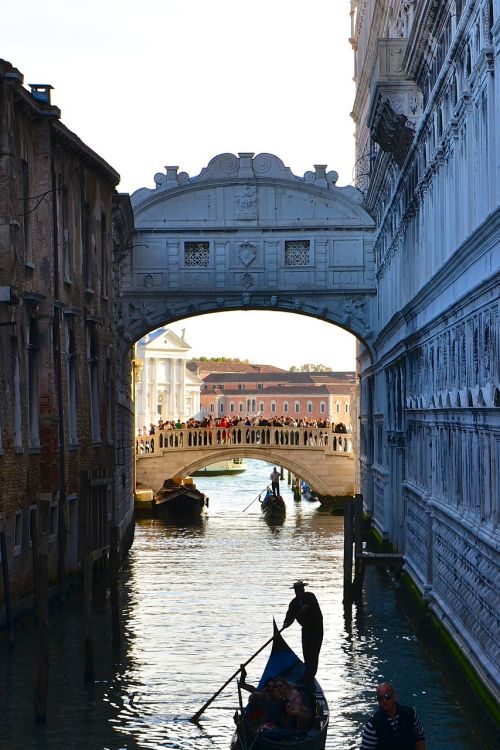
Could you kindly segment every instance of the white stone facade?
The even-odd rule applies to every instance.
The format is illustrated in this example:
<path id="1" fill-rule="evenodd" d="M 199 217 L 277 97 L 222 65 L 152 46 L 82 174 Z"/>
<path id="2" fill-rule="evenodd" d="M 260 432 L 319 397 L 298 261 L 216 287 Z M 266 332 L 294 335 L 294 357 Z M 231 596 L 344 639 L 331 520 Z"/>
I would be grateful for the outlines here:
<path id="1" fill-rule="evenodd" d="M 193 372 L 186 367 L 189 357 L 190 345 L 166 326 L 149 334 L 138 341 L 136 347 L 136 359 L 140 364 L 140 372 L 136 386 L 136 429 L 145 427 L 149 430 L 151 424 L 157 426 L 159 419 L 165 421 L 170 420 L 183 422 L 192 417 L 197 418 L 200 414 L 200 394 L 203 381 Z"/>
<path id="2" fill-rule="evenodd" d="M 356 123 L 357 179 L 368 210 L 376 219 L 375 254 L 378 312 L 375 362 L 360 349 L 360 482 L 366 505 L 380 534 L 405 553 L 409 571 L 437 615 L 466 654 L 491 692 L 500 698 L 499 583 L 499 522 L 500 474 L 499 299 L 500 11 L 500 0 L 420 0 L 352 0 L 351 7 L 357 93 L 353 114 Z"/>

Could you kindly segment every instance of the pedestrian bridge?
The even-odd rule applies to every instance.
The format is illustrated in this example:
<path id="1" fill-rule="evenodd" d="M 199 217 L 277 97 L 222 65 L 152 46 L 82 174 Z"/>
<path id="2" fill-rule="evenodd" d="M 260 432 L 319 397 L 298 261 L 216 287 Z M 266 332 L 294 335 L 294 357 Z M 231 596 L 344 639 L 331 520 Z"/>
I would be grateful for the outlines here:
<path id="1" fill-rule="evenodd" d="M 309 484 L 318 495 L 354 495 L 354 458 L 351 433 L 336 433 L 330 428 L 307 428 L 275 426 L 258 426 L 250 427 L 242 426 L 159 430 L 153 435 L 136 437 L 136 481 L 139 488 L 157 491 L 166 479 L 176 476 L 186 476 L 207 465 L 232 458 L 253 458 L 271 463 L 289 470 Z"/>

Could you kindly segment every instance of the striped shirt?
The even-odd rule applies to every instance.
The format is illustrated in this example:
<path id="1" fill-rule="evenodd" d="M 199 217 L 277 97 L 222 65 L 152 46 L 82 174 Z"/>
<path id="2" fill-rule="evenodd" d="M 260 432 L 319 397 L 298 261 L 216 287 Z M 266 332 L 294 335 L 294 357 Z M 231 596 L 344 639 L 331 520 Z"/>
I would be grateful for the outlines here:
<path id="1" fill-rule="evenodd" d="M 365 724 L 362 738 L 362 742 L 360 750 L 376 750 L 377 748 L 378 737 L 374 726 L 371 720 Z M 413 722 L 414 740 L 416 741 L 425 739 L 424 731 L 419 717 L 414 708 L 413 710 Z M 387 720 L 395 731 L 397 731 L 399 716 L 399 712 L 393 717 L 386 715 Z"/>

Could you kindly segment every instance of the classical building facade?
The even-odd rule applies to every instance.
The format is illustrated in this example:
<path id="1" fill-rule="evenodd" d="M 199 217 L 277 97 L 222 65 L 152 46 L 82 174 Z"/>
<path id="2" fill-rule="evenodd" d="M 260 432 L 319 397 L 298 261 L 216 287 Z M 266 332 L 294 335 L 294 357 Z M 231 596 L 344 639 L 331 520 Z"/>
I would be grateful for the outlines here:
<path id="1" fill-rule="evenodd" d="M 357 90 L 353 111 L 356 128 L 356 183 L 365 196 L 364 206 L 377 221 L 374 250 L 378 306 L 377 336 L 372 351 L 359 347 L 360 396 L 359 479 L 368 511 L 379 534 L 405 553 L 406 567 L 432 609 L 496 697 L 500 696 L 500 653 L 498 644 L 500 451 L 499 326 L 499 242 L 500 2 L 496 0 L 351 0 L 351 14 Z"/>
<path id="2" fill-rule="evenodd" d="M 192 417 L 197 418 L 201 416 L 200 405 L 200 394 L 203 382 L 187 365 L 189 358 L 190 347 L 183 337 L 178 337 L 169 327 L 162 327 L 140 339 L 136 346 L 136 362 L 140 363 L 140 371 L 136 386 L 136 429 L 145 427 L 149 430 L 151 424 L 156 426 L 159 420 L 165 421 L 170 420 L 183 422 Z"/>
<path id="3" fill-rule="evenodd" d="M 205 377 L 201 397 L 201 405 L 204 416 L 252 417 L 257 416 L 269 419 L 284 417 L 293 419 L 328 420 L 335 423 L 341 422 L 350 429 L 350 397 L 355 381 L 355 372 L 291 372 L 267 373 L 211 373 Z"/>
<path id="4" fill-rule="evenodd" d="M 14 613 L 33 602 L 35 549 L 47 552 L 49 583 L 65 587 L 67 575 L 79 571 L 84 551 L 90 551 L 94 560 L 108 555 L 111 528 L 115 528 L 125 550 L 131 539 L 133 503 L 132 446 L 123 440 L 123 423 L 129 422 L 132 404 L 130 389 L 118 405 L 115 386 L 124 379 L 116 368 L 115 291 L 114 263 L 127 243 L 133 224 L 129 198 L 114 194 L 120 175 L 61 123 L 59 109 L 51 104 L 51 85 L 24 87 L 22 74 L 8 62 L 0 60 L 0 383 L 0 519 L 1 563 L 11 583 L 7 592 L 0 586 L 0 621 L 4 617 L 7 597 Z"/>

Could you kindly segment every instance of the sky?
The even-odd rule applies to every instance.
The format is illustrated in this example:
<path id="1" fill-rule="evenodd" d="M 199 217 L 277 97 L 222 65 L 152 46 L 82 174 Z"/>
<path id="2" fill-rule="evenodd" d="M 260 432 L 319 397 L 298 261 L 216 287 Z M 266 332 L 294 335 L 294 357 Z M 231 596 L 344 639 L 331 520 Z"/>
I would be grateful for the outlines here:
<path id="1" fill-rule="evenodd" d="M 61 109 L 61 121 L 122 175 L 118 191 L 131 193 L 142 187 L 154 187 L 154 174 L 173 164 L 193 178 L 219 153 L 261 152 L 274 153 L 299 177 L 319 163 L 339 173 L 338 185 L 351 184 L 354 159 L 354 124 L 350 116 L 354 100 L 353 53 L 349 43 L 350 29 L 349 0 L 213 0 L 87 0 L 81 3 L 62 0 L 3 0 L 0 28 L 0 56 L 20 70 L 26 83 L 52 84 L 52 103 Z M 331 339 L 340 329 L 300 316 L 301 330 L 308 332 L 307 342 L 318 340 L 314 356 L 280 353 L 287 366 L 309 362 L 331 364 L 333 369 L 343 369 L 333 360 L 346 352 L 353 368 L 354 342 L 346 333 L 338 334 L 337 344 L 324 353 L 324 326 L 328 326 Z M 211 331 L 209 356 L 233 356 L 264 362 L 268 356 L 263 348 L 254 356 L 238 325 L 259 313 L 242 312 L 224 320 L 225 342 L 243 347 L 240 354 L 222 352 L 222 336 Z M 261 312 L 271 317 L 265 337 L 250 335 L 263 345 L 268 338 L 296 342 L 297 316 Z M 205 341 L 211 327 L 198 317 L 186 324 L 186 339 Z"/>

